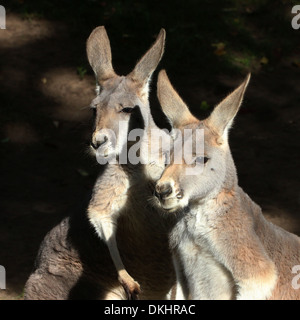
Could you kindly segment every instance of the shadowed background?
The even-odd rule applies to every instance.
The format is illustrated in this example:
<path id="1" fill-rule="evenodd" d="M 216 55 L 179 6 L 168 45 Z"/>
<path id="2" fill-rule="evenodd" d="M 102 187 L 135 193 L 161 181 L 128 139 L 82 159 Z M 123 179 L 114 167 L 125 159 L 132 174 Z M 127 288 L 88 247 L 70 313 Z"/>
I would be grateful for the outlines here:
<path id="1" fill-rule="evenodd" d="M 45 234 L 66 215 L 85 206 L 86 196 L 92 188 L 99 169 L 95 159 L 88 155 L 86 143 L 90 138 L 92 123 L 92 113 L 88 107 L 94 95 L 95 79 L 86 57 L 85 42 L 92 29 L 99 25 L 105 25 L 111 42 L 114 69 L 119 75 L 128 73 L 154 40 L 162 26 L 167 31 L 166 50 L 158 69 L 165 68 L 173 84 L 196 116 L 203 118 L 209 114 L 214 106 L 241 82 L 248 72 L 252 71 L 252 77 L 242 106 L 230 135 L 231 147 L 238 171 L 241 186 L 263 209 L 269 219 L 290 231 L 300 234 L 299 148 L 300 96 L 300 30 L 293 30 L 291 8 L 298 2 L 279 0 L 241 0 L 215 1 L 201 0 L 144 1 L 130 0 L 123 1 L 73 0 L 36 1 L 17 0 L 0 2 L 7 10 L 6 30 L 0 30 L 0 150 L 1 154 L 0 181 L 0 264 L 6 268 L 7 278 L 7 290 L 0 290 L 0 299 L 22 299 L 24 284 L 31 270 L 39 245 Z M 156 96 L 157 70 L 152 79 L 151 104 L 155 120 L 160 127 L 166 126 L 165 116 L 161 113 Z"/>

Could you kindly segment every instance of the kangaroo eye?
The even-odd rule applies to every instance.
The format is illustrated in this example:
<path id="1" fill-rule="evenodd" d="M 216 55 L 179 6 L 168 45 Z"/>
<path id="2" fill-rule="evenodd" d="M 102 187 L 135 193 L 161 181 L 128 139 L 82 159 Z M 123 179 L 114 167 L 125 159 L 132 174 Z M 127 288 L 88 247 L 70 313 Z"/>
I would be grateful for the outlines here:
<path id="1" fill-rule="evenodd" d="M 126 107 L 122 109 L 121 112 L 126 113 L 132 113 L 134 109 L 135 108 Z"/>
<path id="2" fill-rule="evenodd" d="M 195 160 L 196 163 L 203 164 L 201 163 L 205 164 L 209 159 L 210 158 L 203 156 L 205 157 L 200 157 L 202 156 L 198 157 L 195 159 Z"/>
<path id="3" fill-rule="evenodd" d="M 97 109 L 96 108 L 92 108 L 93 115 L 94 119 L 96 117 Z"/>

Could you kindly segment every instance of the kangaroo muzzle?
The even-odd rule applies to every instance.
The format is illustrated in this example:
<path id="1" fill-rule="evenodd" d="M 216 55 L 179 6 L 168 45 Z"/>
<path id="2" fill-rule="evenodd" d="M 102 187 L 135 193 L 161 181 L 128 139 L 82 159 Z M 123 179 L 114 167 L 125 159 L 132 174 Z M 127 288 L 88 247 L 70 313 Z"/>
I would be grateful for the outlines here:
<path id="1" fill-rule="evenodd" d="M 171 185 L 168 183 L 160 185 L 158 185 L 156 186 L 155 191 L 155 195 L 158 199 L 163 200 L 165 198 L 166 198 L 173 193 L 173 189 Z"/>
<path id="2" fill-rule="evenodd" d="M 103 134 L 99 136 L 96 136 L 91 142 L 91 146 L 96 150 L 100 147 L 105 145 L 108 140 L 108 139 L 107 135 Z"/>

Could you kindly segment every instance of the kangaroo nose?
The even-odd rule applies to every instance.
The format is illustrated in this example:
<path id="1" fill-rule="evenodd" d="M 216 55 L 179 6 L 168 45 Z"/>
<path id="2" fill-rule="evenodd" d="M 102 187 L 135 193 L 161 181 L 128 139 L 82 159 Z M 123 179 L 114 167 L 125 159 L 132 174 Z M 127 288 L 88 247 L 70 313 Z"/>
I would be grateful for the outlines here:
<path id="1" fill-rule="evenodd" d="M 160 199 L 162 199 L 166 197 L 172 193 L 172 187 L 168 182 L 167 184 L 159 185 L 156 186 L 155 191 L 155 196 Z"/>
<path id="2" fill-rule="evenodd" d="M 92 140 L 91 145 L 94 149 L 98 149 L 99 147 L 103 145 L 108 141 L 108 137 L 105 135 L 104 135 L 100 137 L 97 137 L 97 140 Z"/>

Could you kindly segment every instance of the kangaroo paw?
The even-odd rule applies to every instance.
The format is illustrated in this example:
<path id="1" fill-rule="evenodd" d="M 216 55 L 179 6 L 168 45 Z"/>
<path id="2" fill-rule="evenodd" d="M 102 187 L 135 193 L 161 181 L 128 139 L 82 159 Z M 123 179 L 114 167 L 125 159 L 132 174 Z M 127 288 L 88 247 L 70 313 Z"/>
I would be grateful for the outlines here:
<path id="1" fill-rule="evenodd" d="M 141 292 L 140 285 L 135 281 L 132 278 L 130 279 L 119 278 L 119 280 L 123 287 L 127 295 L 129 301 L 130 300 L 139 300 L 139 295 Z"/>

